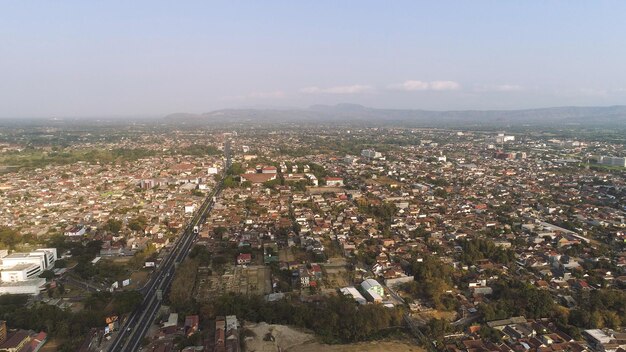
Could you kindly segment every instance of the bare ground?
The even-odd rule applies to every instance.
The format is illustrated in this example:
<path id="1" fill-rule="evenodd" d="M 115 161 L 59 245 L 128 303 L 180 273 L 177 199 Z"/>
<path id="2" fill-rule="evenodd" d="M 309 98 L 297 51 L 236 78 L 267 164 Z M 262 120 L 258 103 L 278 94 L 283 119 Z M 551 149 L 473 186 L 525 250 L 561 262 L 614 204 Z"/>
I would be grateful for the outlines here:
<path id="1" fill-rule="evenodd" d="M 343 352 L 407 352 L 413 351 L 414 352 L 422 352 L 425 350 L 420 347 L 401 342 L 381 341 L 383 342 L 369 342 L 346 345 L 328 345 L 316 343 L 306 344 L 298 346 L 292 349 L 288 349 L 284 352 L 311 352 L 320 351 Z"/>
<path id="2" fill-rule="evenodd" d="M 318 343 L 312 333 L 282 325 L 276 325 L 264 323 L 252 324 L 254 323 L 245 323 L 245 329 L 249 331 L 246 335 L 245 344 L 245 351 L 252 352 L 313 352 L 320 351 L 343 352 L 373 352 L 377 351 L 392 352 L 408 351 L 419 352 L 425 351 L 418 346 L 412 345 L 407 342 L 381 341 L 368 342 L 345 345 L 329 345 Z M 263 341 L 270 332 L 274 340 Z"/>

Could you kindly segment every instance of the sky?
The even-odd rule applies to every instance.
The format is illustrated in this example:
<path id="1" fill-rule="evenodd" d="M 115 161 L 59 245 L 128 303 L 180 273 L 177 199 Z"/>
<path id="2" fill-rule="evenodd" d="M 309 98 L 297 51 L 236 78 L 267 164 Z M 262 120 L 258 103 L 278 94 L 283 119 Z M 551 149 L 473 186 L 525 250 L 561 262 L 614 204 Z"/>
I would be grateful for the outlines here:
<path id="1" fill-rule="evenodd" d="M 556 106 L 598 106 L 626 104 L 626 1 L 481 1 L 370 1 L 364 0 L 268 1 L 142 1 L 69 1 L 0 1 L 0 117 L 162 116 L 174 112 L 200 113 L 225 108 L 252 107 L 306 107 L 313 104 L 357 103 L 372 107 L 439 110 L 538 108 Z"/>

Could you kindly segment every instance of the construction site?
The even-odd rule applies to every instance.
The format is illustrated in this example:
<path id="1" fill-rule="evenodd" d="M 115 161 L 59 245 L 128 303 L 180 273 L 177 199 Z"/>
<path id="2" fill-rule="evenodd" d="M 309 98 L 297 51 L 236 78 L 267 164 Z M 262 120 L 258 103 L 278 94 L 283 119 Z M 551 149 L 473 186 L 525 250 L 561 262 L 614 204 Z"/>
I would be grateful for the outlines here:
<path id="1" fill-rule="evenodd" d="M 231 266 L 226 269 L 223 275 L 215 275 L 207 268 L 200 268 L 198 271 L 196 287 L 196 299 L 200 301 L 227 293 L 233 293 L 249 295 L 263 295 L 271 293 L 271 281 L 270 268 L 263 266 Z"/>

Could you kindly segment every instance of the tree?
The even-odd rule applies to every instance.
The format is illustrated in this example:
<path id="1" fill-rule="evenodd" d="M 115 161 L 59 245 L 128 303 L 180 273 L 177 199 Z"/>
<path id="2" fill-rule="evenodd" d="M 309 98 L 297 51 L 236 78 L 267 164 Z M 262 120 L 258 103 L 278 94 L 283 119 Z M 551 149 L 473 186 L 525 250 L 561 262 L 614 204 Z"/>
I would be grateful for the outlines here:
<path id="1" fill-rule="evenodd" d="M 223 184 L 225 188 L 235 188 L 239 187 L 239 183 L 235 180 L 233 176 L 228 176 L 224 178 Z"/>
<path id="2" fill-rule="evenodd" d="M 58 268 L 66 268 L 67 266 L 67 260 L 65 259 L 57 259 L 59 260 L 55 261 L 55 267 Z"/>
<path id="3" fill-rule="evenodd" d="M 480 328 L 479 333 L 481 337 L 495 343 L 498 343 L 502 341 L 502 336 L 498 330 L 490 327 L 486 325 L 482 325 Z"/>
<path id="4" fill-rule="evenodd" d="M 40 278 L 44 278 L 47 280 L 49 280 L 53 279 L 55 275 L 53 271 L 51 270 L 44 270 L 39 276 Z"/>
<path id="5" fill-rule="evenodd" d="M 220 238 L 227 232 L 227 228 L 222 226 L 215 227 L 213 231 L 216 237 Z"/>
<path id="6" fill-rule="evenodd" d="M 211 254 L 208 250 L 206 246 L 200 245 L 195 245 L 192 249 L 189 254 L 189 258 L 191 258 L 197 260 L 199 265 L 204 266 L 208 266 L 211 262 Z"/>
<path id="7" fill-rule="evenodd" d="M 230 175 L 239 175 L 245 172 L 245 168 L 240 164 L 242 163 L 232 163 L 230 168 L 227 170 L 227 174 Z"/>
<path id="8" fill-rule="evenodd" d="M 129 313 L 135 309 L 143 300 L 143 296 L 137 291 L 126 291 L 116 292 L 113 296 L 113 301 L 112 301 L 114 312 L 121 315 Z"/>
<path id="9" fill-rule="evenodd" d="M 438 319 L 434 318 L 429 320 L 424 329 L 424 333 L 429 336 L 431 340 L 436 340 L 438 348 L 442 348 L 444 343 L 444 337 L 447 332 L 451 331 L 451 327 L 448 321 L 444 319 Z"/>
<path id="10" fill-rule="evenodd" d="M 169 298 L 171 305 L 178 311 L 190 311 L 195 302 L 193 298 L 193 289 L 195 285 L 196 276 L 198 268 L 198 261 L 189 258 L 182 262 L 178 267 L 175 274 L 170 291 Z"/>
<path id="11" fill-rule="evenodd" d="M 122 226 L 122 222 L 120 220 L 112 219 L 112 218 L 107 220 L 107 221 L 103 226 L 103 230 L 111 232 L 115 234 L 118 234 L 121 230 Z"/>
<path id="12" fill-rule="evenodd" d="M 20 243 L 21 241 L 17 231 L 12 229 L 8 227 L 0 227 L 0 246 L 5 248 L 14 249 L 16 245 Z"/>
<path id="13" fill-rule="evenodd" d="M 145 216 L 141 215 L 137 217 L 130 220 L 128 224 L 128 228 L 131 230 L 136 231 L 143 231 L 147 225 L 148 222 Z"/>

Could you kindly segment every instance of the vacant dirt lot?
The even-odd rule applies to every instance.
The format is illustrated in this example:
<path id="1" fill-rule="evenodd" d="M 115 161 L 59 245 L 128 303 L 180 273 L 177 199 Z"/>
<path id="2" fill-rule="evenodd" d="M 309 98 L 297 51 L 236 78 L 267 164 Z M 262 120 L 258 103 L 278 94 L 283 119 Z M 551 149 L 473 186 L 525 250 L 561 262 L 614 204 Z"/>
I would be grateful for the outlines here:
<path id="1" fill-rule="evenodd" d="M 286 350 L 286 352 L 312 352 L 319 351 L 342 352 L 379 352 L 377 351 L 386 352 L 421 352 L 425 350 L 415 345 L 411 345 L 400 342 L 369 342 L 367 343 L 362 343 L 346 345 L 326 345 L 317 343 L 305 344 Z"/>
<path id="2" fill-rule="evenodd" d="M 389 341 L 379 342 L 372 342 L 344 345 L 327 345 L 316 342 L 313 334 L 308 332 L 292 328 L 288 326 L 263 323 L 254 324 L 250 323 L 246 323 L 244 328 L 250 331 L 246 333 L 245 344 L 245 351 L 252 352 L 315 352 L 320 351 L 343 352 L 374 352 L 378 351 L 389 352 L 400 352 L 406 351 L 421 352 L 425 351 L 419 347 L 403 342 L 393 342 Z"/>

